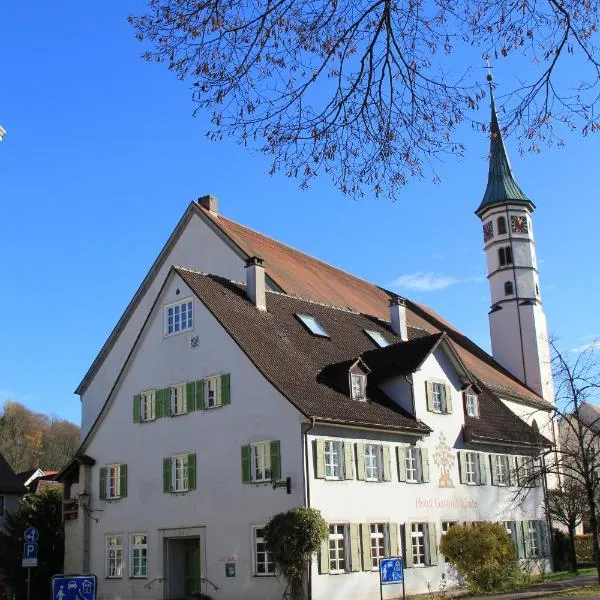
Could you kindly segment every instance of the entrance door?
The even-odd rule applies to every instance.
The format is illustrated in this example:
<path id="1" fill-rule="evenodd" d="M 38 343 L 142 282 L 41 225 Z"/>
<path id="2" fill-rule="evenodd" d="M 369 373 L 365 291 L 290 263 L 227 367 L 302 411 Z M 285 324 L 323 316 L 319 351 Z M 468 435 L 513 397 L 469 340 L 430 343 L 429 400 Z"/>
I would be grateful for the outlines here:
<path id="1" fill-rule="evenodd" d="M 183 539 L 184 547 L 184 594 L 186 598 L 190 598 L 194 594 L 200 592 L 200 542 L 199 538 Z"/>

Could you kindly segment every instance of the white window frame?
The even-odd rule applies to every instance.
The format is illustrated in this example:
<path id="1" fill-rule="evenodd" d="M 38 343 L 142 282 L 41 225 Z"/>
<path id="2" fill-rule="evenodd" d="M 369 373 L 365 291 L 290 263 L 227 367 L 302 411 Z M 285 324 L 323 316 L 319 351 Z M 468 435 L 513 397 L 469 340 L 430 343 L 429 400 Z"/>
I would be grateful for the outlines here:
<path id="1" fill-rule="evenodd" d="M 467 415 L 471 417 L 478 417 L 478 398 L 476 394 L 466 394 L 466 398 L 465 402 Z"/>
<path id="2" fill-rule="evenodd" d="M 411 550 L 413 561 L 413 566 L 420 567 L 426 567 L 428 562 L 428 556 L 426 540 L 428 532 L 427 524 L 423 522 L 419 522 L 415 523 L 410 523 L 411 531 Z M 421 562 L 421 554 L 418 550 L 422 547 L 423 560 Z"/>
<path id="3" fill-rule="evenodd" d="M 204 387 L 205 385 L 204 394 L 204 405 L 206 409 L 221 407 L 220 379 L 220 375 L 216 375 L 214 376 L 206 377 L 204 380 Z M 213 401 L 211 405 L 209 401 L 211 392 L 211 388 L 213 388 Z"/>
<path id="4" fill-rule="evenodd" d="M 123 577 L 123 538 L 122 534 L 105 534 L 105 577 L 109 579 L 118 579 Z M 118 543 L 110 544 L 111 540 L 114 540 Z M 114 569 L 111 570 L 111 566 L 114 562 Z"/>
<path id="5" fill-rule="evenodd" d="M 381 478 L 382 459 L 381 461 L 381 445 L 370 443 L 365 443 L 364 448 L 365 474 L 365 481 L 379 481 Z M 376 476 L 373 476 L 373 474 L 369 475 L 369 471 L 373 472 L 374 469 Z M 369 464 L 372 460 L 372 464 Z"/>
<path id="6" fill-rule="evenodd" d="M 253 575 L 259 577 L 274 577 L 276 574 L 275 564 L 272 557 L 272 553 L 268 552 L 265 545 L 263 550 L 259 552 L 258 544 L 265 544 L 263 531 L 266 525 L 256 525 L 252 526 L 253 568 Z M 258 568 L 259 564 L 264 564 L 265 572 L 259 572 Z M 259 554 L 264 555 L 264 559 L 259 561 Z M 259 531 L 262 534 L 259 536 Z"/>
<path id="7" fill-rule="evenodd" d="M 496 476 L 496 484 L 499 486 L 510 486 L 510 463 L 509 456 L 505 455 L 494 455 L 495 462 Z"/>
<path id="8" fill-rule="evenodd" d="M 418 449 L 414 446 L 406 446 L 404 449 L 405 462 L 406 478 L 406 482 L 411 483 L 420 483 L 419 474 L 419 467 L 418 463 L 419 459 L 419 454 Z M 414 470 L 414 478 L 412 474 Z"/>
<path id="9" fill-rule="evenodd" d="M 340 523 L 329 524 L 328 549 L 328 558 L 329 574 L 336 574 L 344 573 L 349 571 L 348 556 L 349 558 L 348 547 L 348 537 L 347 532 L 348 528 L 346 524 Z M 337 568 L 332 570 L 332 559 L 335 564 Z M 343 546 L 340 548 L 339 540 L 343 540 Z M 343 568 L 339 568 L 342 561 L 343 561 Z M 332 550 L 335 556 L 332 558 Z M 334 546 L 332 549 L 332 542 L 334 542 Z"/>
<path id="10" fill-rule="evenodd" d="M 171 457 L 172 465 L 172 491 L 176 493 L 181 492 L 185 492 L 189 490 L 189 461 L 188 454 L 181 454 L 179 455 L 175 455 Z"/>
<path id="11" fill-rule="evenodd" d="M 140 421 L 143 422 L 151 421 L 155 420 L 156 416 L 156 405 L 155 390 L 146 390 L 141 392 L 140 397 Z"/>
<path id="12" fill-rule="evenodd" d="M 351 373 L 350 376 L 351 398 L 355 400 L 364 400 L 366 397 L 366 375 L 359 373 Z"/>
<path id="13" fill-rule="evenodd" d="M 445 384 L 436 381 L 432 381 L 431 389 L 432 397 L 432 407 L 434 412 L 442 413 L 446 413 L 445 406 L 446 406 L 445 393 L 446 393 Z"/>
<path id="14" fill-rule="evenodd" d="M 379 568 L 379 560 L 389 555 L 389 540 L 388 523 L 369 523 L 370 550 L 371 564 L 371 570 L 377 571 Z"/>
<path id="15" fill-rule="evenodd" d="M 141 578 L 139 579 L 147 578 L 148 550 L 148 539 L 146 533 L 133 533 L 129 535 L 129 567 L 130 571 L 129 573 L 131 578 Z M 144 561 L 139 563 L 143 568 L 143 574 L 135 574 L 135 566 L 136 552 L 140 552 L 139 559 Z M 136 542 L 136 538 L 143 537 L 144 541 L 143 542 Z"/>
<path id="16" fill-rule="evenodd" d="M 193 298 L 189 297 L 164 305 L 164 336 L 168 337 L 192 330 L 194 329 L 193 322 Z M 184 305 L 186 314 L 184 326 L 183 327 L 181 318 L 182 312 L 181 310 Z M 189 311 L 190 316 L 187 315 Z"/>
<path id="17" fill-rule="evenodd" d="M 541 545 L 539 535 L 539 529 L 538 522 L 534 520 L 525 521 L 526 526 L 525 531 L 525 540 L 526 556 L 529 558 L 536 558 L 541 556 Z"/>
<path id="18" fill-rule="evenodd" d="M 272 470 L 270 448 L 271 441 L 264 441 L 260 442 L 255 442 L 251 444 L 251 456 L 252 478 L 252 482 L 255 483 L 270 482 L 272 479 Z M 260 473 L 260 477 L 256 475 Z"/>
<path id="19" fill-rule="evenodd" d="M 477 453 L 473 452 L 465 452 L 465 478 L 468 485 L 479 485 L 478 469 L 478 465 L 479 457 Z M 470 466 L 473 466 L 471 471 Z"/>
<path id="20" fill-rule="evenodd" d="M 171 415 L 175 416 L 185 414 L 187 410 L 186 383 L 179 383 L 171 386 Z"/>
<path id="21" fill-rule="evenodd" d="M 332 480 L 339 480 L 343 478 L 343 470 L 342 466 L 344 457 L 343 452 L 343 444 L 341 441 L 331 440 L 326 440 L 324 443 L 324 469 L 325 479 Z"/>
<path id="22" fill-rule="evenodd" d="M 119 464 L 106 465 L 106 481 L 105 496 L 107 500 L 113 499 L 117 499 L 121 497 L 120 481 L 121 465 Z M 112 487 L 112 482 L 114 482 L 114 494 Z"/>
<path id="23" fill-rule="evenodd" d="M 446 534 L 449 530 L 453 526 L 457 525 L 457 521 L 442 521 L 441 524 L 441 534 L 442 536 Z"/>

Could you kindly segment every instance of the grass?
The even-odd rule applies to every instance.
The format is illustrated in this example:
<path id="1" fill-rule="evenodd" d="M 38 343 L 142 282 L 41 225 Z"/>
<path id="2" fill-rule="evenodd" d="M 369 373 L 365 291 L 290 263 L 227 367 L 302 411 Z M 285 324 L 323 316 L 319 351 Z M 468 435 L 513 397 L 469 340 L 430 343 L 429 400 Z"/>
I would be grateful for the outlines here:
<path id="1" fill-rule="evenodd" d="M 563 593 L 562 595 L 570 596 L 599 597 L 600 595 L 600 585 L 594 585 Z"/>
<path id="2" fill-rule="evenodd" d="M 560 571 L 549 573 L 544 577 L 544 581 L 558 581 L 578 576 L 582 576 L 596 573 L 596 567 L 580 568 L 576 576 L 572 571 Z"/>

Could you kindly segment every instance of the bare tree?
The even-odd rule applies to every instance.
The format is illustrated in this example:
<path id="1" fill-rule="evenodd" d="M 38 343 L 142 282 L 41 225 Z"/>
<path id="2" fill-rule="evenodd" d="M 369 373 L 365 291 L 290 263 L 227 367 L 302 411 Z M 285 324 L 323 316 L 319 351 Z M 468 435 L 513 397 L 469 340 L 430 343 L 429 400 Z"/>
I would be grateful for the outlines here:
<path id="1" fill-rule="evenodd" d="M 539 140 L 557 140 L 551 122 L 561 122 L 586 134 L 600 127 L 593 110 L 598 98 L 600 56 L 596 42 L 600 11 L 599 4 L 591 0 L 443 0 L 358 0 L 350 3 L 333 0 L 148 0 L 147 14 L 129 17 L 140 39 L 150 42 L 144 58 L 166 64 L 179 78 L 192 84 L 197 108 L 209 111 L 214 127 L 207 133 L 212 140 L 231 135 L 244 145 L 257 148 L 272 158 L 271 172 L 283 169 L 287 175 L 300 178 L 304 186 L 316 175 L 328 172 L 340 190 L 355 196 L 371 193 L 393 197 L 410 175 L 436 174 L 437 160 L 445 154 L 464 151 L 455 128 L 469 117 L 484 96 L 482 58 L 503 59 L 516 54 L 522 58 L 511 67 L 523 78 L 504 87 L 508 126 L 518 127 L 528 149 L 537 149 Z"/>

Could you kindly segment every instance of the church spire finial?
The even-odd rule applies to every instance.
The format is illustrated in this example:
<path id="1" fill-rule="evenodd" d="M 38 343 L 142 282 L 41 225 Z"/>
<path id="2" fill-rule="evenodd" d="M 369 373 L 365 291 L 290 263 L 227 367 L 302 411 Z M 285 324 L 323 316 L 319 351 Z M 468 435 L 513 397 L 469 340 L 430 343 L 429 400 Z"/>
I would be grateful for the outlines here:
<path id="1" fill-rule="evenodd" d="M 528 204 L 533 208 L 535 207 L 519 187 L 514 178 L 508 157 L 505 148 L 499 124 L 495 107 L 493 88 L 493 79 L 490 66 L 488 61 L 488 73 L 486 77 L 489 85 L 490 95 L 491 115 L 489 131 L 490 138 L 489 170 L 487 187 L 483 198 L 476 212 L 478 216 L 489 206 L 506 203 Z"/>

